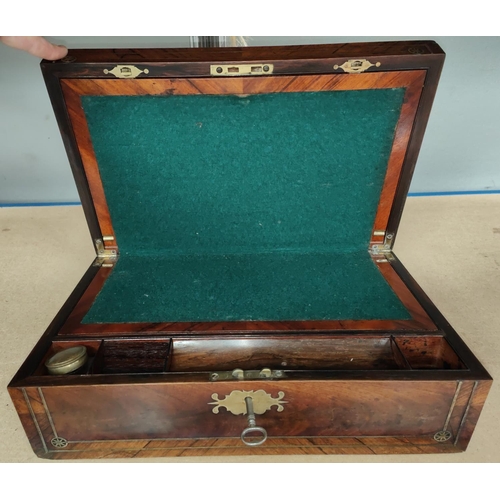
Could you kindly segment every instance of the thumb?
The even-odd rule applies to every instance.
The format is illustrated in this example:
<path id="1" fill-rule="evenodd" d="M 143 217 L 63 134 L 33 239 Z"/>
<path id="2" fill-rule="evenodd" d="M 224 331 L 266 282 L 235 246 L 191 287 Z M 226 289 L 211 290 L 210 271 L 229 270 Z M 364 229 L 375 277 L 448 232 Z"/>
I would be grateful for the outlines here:
<path id="1" fill-rule="evenodd" d="M 66 47 L 54 45 L 46 40 L 42 37 L 14 37 L 2 36 L 0 39 L 3 43 L 13 48 L 25 51 L 37 57 L 38 57 L 50 60 L 56 60 L 65 57 L 68 51 Z"/>

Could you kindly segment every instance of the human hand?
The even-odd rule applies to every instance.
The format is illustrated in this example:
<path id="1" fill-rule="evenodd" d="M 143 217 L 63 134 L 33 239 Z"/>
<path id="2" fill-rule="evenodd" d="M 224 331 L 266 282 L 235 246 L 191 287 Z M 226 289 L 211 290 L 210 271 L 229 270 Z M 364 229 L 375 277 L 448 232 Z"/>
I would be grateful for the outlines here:
<path id="1" fill-rule="evenodd" d="M 32 36 L 0 36 L 0 41 L 10 47 L 25 51 L 35 56 L 49 60 L 56 60 L 65 57 L 68 51 L 67 47 L 55 45 L 49 42 L 42 37 Z"/>

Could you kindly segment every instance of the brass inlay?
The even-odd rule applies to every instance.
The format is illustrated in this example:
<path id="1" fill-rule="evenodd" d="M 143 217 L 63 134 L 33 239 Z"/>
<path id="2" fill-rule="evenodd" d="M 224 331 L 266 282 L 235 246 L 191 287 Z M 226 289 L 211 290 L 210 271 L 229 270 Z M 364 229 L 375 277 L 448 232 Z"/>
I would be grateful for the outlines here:
<path id="1" fill-rule="evenodd" d="M 382 66 L 380 62 L 375 63 L 371 63 L 371 62 L 365 59 L 356 59 L 352 60 L 347 60 L 344 64 L 340 65 L 334 65 L 334 69 L 336 70 L 340 68 L 347 73 L 361 73 L 374 66 L 378 67 Z"/>
<path id="2" fill-rule="evenodd" d="M 465 423 L 470 407 L 472 403 L 472 400 L 478 385 L 478 382 L 476 381 L 471 392 L 466 409 L 462 418 L 455 439 L 454 444 L 455 446 L 458 442 L 459 436 L 463 426 Z"/>
<path id="3" fill-rule="evenodd" d="M 457 399 L 463 382 L 459 381 L 457 385 L 457 388 L 454 397 L 452 401 L 451 406 L 444 425 L 443 430 L 444 431 L 446 431 L 454 409 L 456 404 Z"/>
<path id="4" fill-rule="evenodd" d="M 210 72 L 211 76 L 249 76 L 247 75 L 256 76 L 265 76 L 273 73 L 275 65 L 266 63 L 264 64 L 242 64 L 228 65 L 226 64 L 210 65 Z"/>
<path id="5" fill-rule="evenodd" d="M 444 442 L 448 441 L 451 437 L 452 436 L 451 432 L 447 431 L 438 431 L 434 436 L 434 440 L 436 440 L 438 442 Z"/>
<path id="6" fill-rule="evenodd" d="M 141 74 L 149 74 L 149 69 L 146 68 L 142 70 L 132 65 L 117 65 L 111 70 L 105 69 L 103 70 L 104 74 L 112 74 L 118 78 L 125 79 L 131 79 L 135 78 Z"/>
<path id="7" fill-rule="evenodd" d="M 39 386 L 38 390 L 43 406 L 50 424 L 54 435 L 56 438 L 59 437 L 55 428 L 55 426 L 50 413 L 45 399 L 41 388 Z"/>
<path id="8" fill-rule="evenodd" d="M 45 440 L 42 433 L 34 412 L 25 389 L 23 388 L 22 387 L 22 392 L 32 419 L 34 423 L 36 429 L 41 440 L 44 449 L 46 453 L 48 453 L 48 449 L 46 445 Z"/>
<path id="9" fill-rule="evenodd" d="M 223 398 L 225 399 L 220 399 L 217 393 L 212 394 L 212 398 L 215 402 L 207 403 L 210 405 L 216 405 L 212 410 L 213 414 L 218 414 L 221 407 L 223 407 L 234 415 L 241 415 L 246 414 L 247 410 L 245 398 L 249 397 L 252 398 L 253 407 L 255 414 L 263 414 L 273 406 L 277 406 L 277 411 L 281 413 L 284 409 L 283 405 L 288 402 L 281 399 L 285 396 L 285 393 L 281 391 L 278 392 L 278 397 L 274 398 L 263 390 L 251 391 L 244 391 L 236 390 Z"/>
<path id="10" fill-rule="evenodd" d="M 68 443 L 69 442 L 65 439 L 61 437 L 54 437 L 51 441 L 52 446 L 53 446 L 56 448 L 63 448 L 67 447 Z"/>

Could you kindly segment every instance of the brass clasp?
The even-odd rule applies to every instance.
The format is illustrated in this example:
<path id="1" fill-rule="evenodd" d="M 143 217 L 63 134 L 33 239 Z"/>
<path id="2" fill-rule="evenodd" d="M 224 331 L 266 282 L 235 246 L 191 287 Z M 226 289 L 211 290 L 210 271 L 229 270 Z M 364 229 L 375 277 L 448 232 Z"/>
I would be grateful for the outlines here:
<path id="1" fill-rule="evenodd" d="M 210 65 L 210 74 L 213 76 L 262 76 L 272 74 L 274 69 L 274 65 L 266 63 L 267 64 L 248 64 L 226 65 Z"/>

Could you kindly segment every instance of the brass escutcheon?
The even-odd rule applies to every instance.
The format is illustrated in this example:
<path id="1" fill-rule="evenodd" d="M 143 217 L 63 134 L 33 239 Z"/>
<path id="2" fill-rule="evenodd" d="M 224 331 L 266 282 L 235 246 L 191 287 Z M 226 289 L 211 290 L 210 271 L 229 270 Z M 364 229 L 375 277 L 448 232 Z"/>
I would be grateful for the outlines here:
<path id="1" fill-rule="evenodd" d="M 353 60 L 349 60 L 341 65 L 334 65 L 335 70 L 339 69 L 343 69 L 344 72 L 349 73 L 361 73 L 374 66 L 378 67 L 382 66 L 380 62 L 375 63 L 375 64 L 365 59 L 355 59 Z"/>

